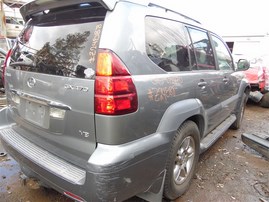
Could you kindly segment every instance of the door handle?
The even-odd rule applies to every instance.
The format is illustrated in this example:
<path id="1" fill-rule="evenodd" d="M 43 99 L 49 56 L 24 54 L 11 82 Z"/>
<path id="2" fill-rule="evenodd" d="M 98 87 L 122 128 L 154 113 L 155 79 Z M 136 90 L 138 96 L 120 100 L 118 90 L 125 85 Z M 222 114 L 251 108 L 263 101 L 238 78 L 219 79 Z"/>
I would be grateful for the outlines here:
<path id="1" fill-rule="evenodd" d="M 203 81 L 202 81 L 198 83 L 198 86 L 201 87 L 205 87 L 207 84 L 207 82 Z"/>
<path id="2" fill-rule="evenodd" d="M 227 78 L 223 78 L 223 82 L 226 83 L 230 80 Z"/>

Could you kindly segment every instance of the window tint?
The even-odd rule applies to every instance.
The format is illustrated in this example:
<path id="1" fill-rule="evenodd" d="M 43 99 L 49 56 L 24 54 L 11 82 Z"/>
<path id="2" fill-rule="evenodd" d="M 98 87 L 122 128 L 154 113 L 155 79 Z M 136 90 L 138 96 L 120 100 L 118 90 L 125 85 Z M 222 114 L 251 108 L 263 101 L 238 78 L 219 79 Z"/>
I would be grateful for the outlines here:
<path id="1" fill-rule="evenodd" d="M 222 41 L 218 38 L 214 36 L 212 36 L 213 41 L 213 45 L 216 51 L 217 59 L 220 71 L 221 70 L 226 70 L 233 69 L 232 62 L 232 60 L 230 54 L 228 50 Z"/>
<path id="2" fill-rule="evenodd" d="M 37 16 L 30 20 L 27 25 L 18 38 L 19 41 L 15 47 L 11 57 L 14 62 L 20 62 L 21 64 L 14 65 L 10 67 L 25 71 L 29 71 L 39 73 L 47 74 L 70 77 L 85 78 L 91 79 L 95 73 L 96 56 L 102 29 L 105 12 L 105 9 L 100 11 L 93 6 L 89 8 L 83 7 L 76 10 L 58 11 L 59 10 L 51 11 L 50 14 Z"/>
<path id="3" fill-rule="evenodd" d="M 194 49 L 195 54 L 197 61 L 197 68 L 200 70 L 212 70 L 216 69 L 215 64 L 213 52 L 211 44 L 208 36 L 206 32 L 190 28 L 189 27 L 189 32 L 191 37 Z"/>
<path id="4" fill-rule="evenodd" d="M 152 61 L 164 70 L 168 72 L 187 71 L 191 70 L 191 66 L 190 66 L 188 46 L 189 42 L 188 43 L 187 37 L 184 26 L 181 23 L 169 20 L 151 17 L 146 17 L 145 23 L 146 25 L 146 48 L 147 54 Z"/>

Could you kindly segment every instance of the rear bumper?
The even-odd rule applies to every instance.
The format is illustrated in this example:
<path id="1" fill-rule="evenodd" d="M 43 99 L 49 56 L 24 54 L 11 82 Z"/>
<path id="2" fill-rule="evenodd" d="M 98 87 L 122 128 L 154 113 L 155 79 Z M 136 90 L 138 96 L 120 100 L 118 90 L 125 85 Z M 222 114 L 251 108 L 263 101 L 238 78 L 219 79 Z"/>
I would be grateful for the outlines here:
<path id="1" fill-rule="evenodd" d="M 159 191 L 163 176 L 162 176 L 165 166 L 171 134 L 155 134 L 124 145 L 106 145 L 98 144 L 94 152 L 85 163 L 86 167 L 81 167 L 65 160 L 45 149 L 33 143 L 16 132 L 13 128 L 15 125 L 8 115 L 8 107 L 0 111 L 0 135 L 2 143 L 6 150 L 20 165 L 24 173 L 30 177 L 34 177 L 40 180 L 47 185 L 62 193 L 66 192 L 70 192 L 82 198 L 86 201 L 121 201 L 131 197 L 148 189 L 152 192 L 156 193 Z"/>

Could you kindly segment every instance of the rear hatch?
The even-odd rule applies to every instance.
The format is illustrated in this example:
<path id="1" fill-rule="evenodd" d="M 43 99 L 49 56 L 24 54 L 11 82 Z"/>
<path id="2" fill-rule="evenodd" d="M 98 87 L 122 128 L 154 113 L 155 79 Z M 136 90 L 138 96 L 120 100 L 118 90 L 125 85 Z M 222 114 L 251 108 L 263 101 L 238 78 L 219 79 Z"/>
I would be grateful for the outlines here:
<path id="1" fill-rule="evenodd" d="M 76 162 L 78 156 L 83 159 L 88 159 L 90 154 L 94 151 L 96 144 L 94 110 L 94 84 L 96 60 L 96 55 L 101 34 L 103 23 L 107 8 L 96 2 L 78 4 L 74 1 L 67 1 L 76 5 L 66 5 L 60 8 L 52 8 L 36 13 L 30 9 L 31 15 L 23 19 L 29 19 L 25 28 L 20 35 L 17 42 L 12 51 L 10 62 L 6 70 L 6 90 L 8 101 L 12 109 L 12 115 L 17 124 L 14 129 L 26 138 L 49 151 L 69 160 L 73 158 Z M 45 2 L 38 4 L 47 8 Z"/>

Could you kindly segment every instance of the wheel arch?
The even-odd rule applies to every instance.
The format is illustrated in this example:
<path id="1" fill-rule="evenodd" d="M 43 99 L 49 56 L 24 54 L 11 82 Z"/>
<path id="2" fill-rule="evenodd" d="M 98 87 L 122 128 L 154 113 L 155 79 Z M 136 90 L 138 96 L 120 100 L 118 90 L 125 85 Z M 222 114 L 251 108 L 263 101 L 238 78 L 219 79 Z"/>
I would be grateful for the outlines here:
<path id="1" fill-rule="evenodd" d="M 191 117 L 190 117 L 185 121 L 189 120 L 193 121 L 197 126 L 199 130 L 200 134 L 200 139 L 202 138 L 205 130 L 205 121 L 202 115 L 197 115 L 199 114 L 195 115 Z"/>
<path id="2" fill-rule="evenodd" d="M 250 85 L 246 79 L 242 79 L 242 81 L 241 81 L 238 93 L 239 98 L 235 108 L 234 111 L 235 114 L 238 108 L 239 108 L 241 103 L 241 99 L 243 98 L 243 94 L 246 93 L 248 97 L 249 95 L 251 90 L 251 86 Z"/>
<path id="3" fill-rule="evenodd" d="M 206 125 L 205 112 L 204 107 L 203 107 L 201 102 L 197 99 L 188 99 L 186 100 L 180 101 L 173 104 L 169 107 L 168 108 L 164 114 L 158 127 L 157 132 L 164 133 L 162 132 L 176 131 L 185 121 L 190 120 L 194 122 L 197 126 L 199 130 L 201 139 L 206 129 Z"/>
<path id="4" fill-rule="evenodd" d="M 251 90 L 251 86 L 246 79 L 242 79 L 240 84 L 239 91 L 240 92 L 238 92 L 240 96 L 244 94 L 242 93 L 246 93 L 249 94 Z"/>

